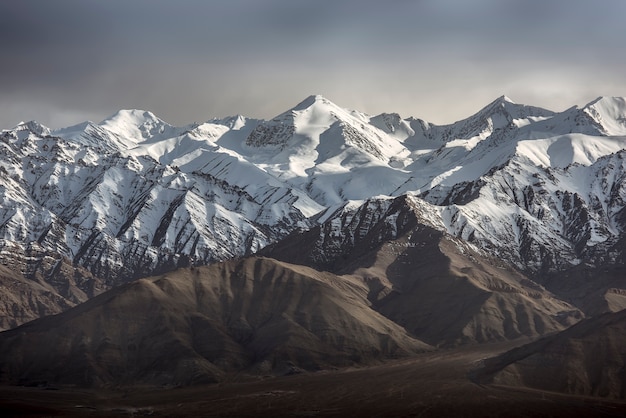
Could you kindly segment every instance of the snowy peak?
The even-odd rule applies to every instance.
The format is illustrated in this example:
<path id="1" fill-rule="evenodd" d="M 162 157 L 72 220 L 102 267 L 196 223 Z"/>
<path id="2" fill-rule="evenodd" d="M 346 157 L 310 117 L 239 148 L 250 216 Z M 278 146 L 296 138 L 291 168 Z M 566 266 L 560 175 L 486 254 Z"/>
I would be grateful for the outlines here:
<path id="1" fill-rule="evenodd" d="M 555 115 L 555 116 L 542 121 L 534 126 L 535 138 L 539 135 L 544 137 L 551 136 L 571 134 L 580 134 L 598 137 L 603 137 L 626 136 L 626 106 L 624 97 L 600 97 L 582 107 L 575 106 Z"/>
<path id="2" fill-rule="evenodd" d="M 498 112 L 502 110 L 499 109 L 504 109 L 506 110 L 513 109 L 517 106 L 523 106 L 516 103 L 506 95 L 502 95 L 491 102 L 487 105 L 482 108 L 478 113 L 479 114 Z"/>
<path id="3" fill-rule="evenodd" d="M 607 135 L 616 136 L 626 135 L 626 99 L 623 97 L 600 97 L 585 106 L 582 111 L 601 127 L 602 131 Z"/>
<path id="4" fill-rule="evenodd" d="M 285 150 L 284 157 L 291 160 L 297 157 L 307 167 L 336 157 L 349 149 L 385 161 L 402 152 L 399 145 L 394 147 L 392 141 L 377 127 L 369 123 L 370 119 L 367 115 L 341 108 L 320 95 L 311 95 L 291 109 L 266 122 L 258 124 L 247 137 L 245 143 L 248 147 Z"/>
<path id="5" fill-rule="evenodd" d="M 498 98 L 482 109 L 479 113 L 484 115 L 489 116 L 496 114 L 502 114 L 506 115 L 513 116 L 512 114 L 519 113 L 520 108 L 524 108 L 524 105 L 519 105 L 506 96 L 503 95 Z"/>
<path id="6" fill-rule="evenodd" d="M 397 113 L 382 113 L 382 114 L 372 117 L 369 122 L 373 126 L 377 128 L 400 141 L 404 141 L 408 138 L 413 137 L 416 133 L 409 121 L 403 120 L 401 116 Z"/>
<path id="7" fill-rule="evenodd" d="M 216 118 L 212 119 L 207 122 L 209 124 L 214 124 L 223 125 L 233 130 L 238 130 L 245 126 L 248 119 L 242 115 L 234 115 L 236 116 L 231 116 L 224 118 Z"/>
<path id="8" fill-rule="evenodd" d="M 319 95 L 310 95 L 294 107 L 278 115 L 269 121 L 264 121 L 260 123 L 250 132 L 245 141 L 245 145 L 254 148 L 284 149 L 289 141 L 296 132 L 297 126 L 320 125 L 327 127 L 332 123 L 332 111 L 329 109 L 336 106 Z"/>
<path id="9" fill-rule="evenodd" d="M 347 111 L 320 95 L 310 95 L 293 107 L 286 111 L 274 117 L 270 122 L 276 122 L 280 121 L 295 124 L 299 118 L 300 124 L 305 123 L 323 124 L 327 126 L 333 122 L 328 120 L 328 116 L 334 116 L 336 121 L 336 114 L 348 113 Z"/>
<path id="10" fill-rule="evenodd" d="M 612 112 L 612 116 L 617 116 L 622 115 L 626 108 L 626 97 L 620 97 L 600 96 L 583 107 L 586 109 L 590 108 L 611 109 L 613 113 Z"/>
<path id="11" fill-rule="evenodd" d="M 100 126 L 117 135 L 122 139 L 124 144 L 130 147 L 135 144 L 142 142 L 148 139 L 161 139 L 175 135 L 177 129 L 159 118 L 151 112 L 137 109 L 125 109 L 119 111 L 99 124 Z"/>
<path id="12" fill-rule="evenodd" d="M 357 120 L 360 122 L 366 122 L 370 119 L 368 116 L 359 112 L 342 108 L 326 98 L 320 95 L 311 95 L 292 108 L 273 119 L 276 120 L 283 120 L 285 119 L 292 120 L 294 124 L 301 126 L 305 124 L 309 125 L 322 126 L 328 127 L 337 121 L 343 122 Z"/>
<path id="13" fill-rule="evenodd" d="M 298 229 L 310 227 L 319 213 L 330 214 L 350 201 L 370 201 L 370 209 L 361 212 L 378 216 L 387 210 L 385 197 L 374 203 L 372 196 L 399 196 L 413 193 L 428 201 L 419 213 L 437 228 L 480 248 L 497 249 L 502 257 L 529 271 L 541 271 L 547 259 L 563 264 L 600 260 L 589 248 L 612 248 L 625 229 L 623 166 L 615 159 L 615 169 L 599 173 L 602 158 L 612 154 L 623 157 L 626 149 L 625 106 L 624 98 L 601 98 L 585 106 L 556 114 L 545 109 L 517 104 L 503 95 L 472 116 L 450 125 L 438 126 L 416 119 L 404 119 L 392 112 L 372 117 L 336 105 L 322 96 L 313 95 L 269 121 L 233 117 L 177 128 L 144 110 L 122 110 L 99 124 L 89 122 L 51 132 L 35 122 L 24 123 L 0 134 L 0 175 L 9 180 L 0 187 L 0 238 L 23 246 L 35 241 L 87 268 L 96 276 L 103 272 L 114 281 L 114 273 L 125 280 L 189 260 L 197 264 L 250 253 Z M 380 230 L 391 234 L 398 225 L 393 222 L 380 226 Z M 347 209 L 345 220 L 354 215 Z M 353 232 L 360 235 L 358 222 Z"/>
<path id="14" fill-rule="evenodd" d="M 473 148 L 480 142 L 491 137 L 494 142 L 499 142 L 503 139 L 509 137 L 510 132 L 534 123 L 554 117 L 555 113 L 545 109 L 537 107 L 517 104 L 505 96 L 501 96 L 470 117 L 449 125 L 437 126 L 427 126 L 427 136 L 455 147 L 461 146 L 469 150 Z"/>
<path id="15" fill-rule="evenodd" d="M 546 118 L 554 116 L 554 112 L 542 108 L 520 104 L 516 103 L 506 96 L 504 94 L 492 102 L 476 114 L 476 116 L 491 120 L 494 129 L 503 128 L 507 126 L 512 122 L 516 120 L 522 120 L 530 118 Z"/>
<path id="16" fill-rule="evenodd" d="M 329 106 L 338 107 L 330 101 L 324 97 L 320 95 L 310 95 L 290 110 L 293 111 L 301 111 L 312 107 L 318 105 L 325 106 Z"/>
<path id="17" fill-rule="evenodd" d="M 320 95 L 310 96 L 286 114 L 292 116 L 296 134 L 312 138 L 314 143 L 318 144 L 316 148 L 318 163 L 337 156 L 350 149 L 355 152 L 368 155 L 367 159 L 372 157 L 383 162 L 388 162 L 391 158 L 409 152 L 396 141 L 406 138 L 407 134 L 402 132 L 401 126 L 403 121 L 390 115 L 389 120 L 372 123 L 372 118 L 365 114 L 355 111 L 342 108 Z M 395 132 L 397 127 L 401 138 L 397 138 L 393 135 L 389 135 L 377 125 L 381 125 L 387 129 Z M 406 126 L 403 131 L 411 131 L 410 126 Z"/>
<path id="18" fill-rule="evenodd" d="M 512 100 L 512 99 L 505 95 L 501 95 L 486 106 L 482 109 L 498 106 L 517 105 L 517 103 Z"/>
<path id="19" fill-rule="evenodd" d="M 146 125 L 152 125 L 167 124 L 151 112 L 138 109 L 122 109 L 102 121 L 100 125 L 109 127 L 112 130 L 119 130 L 125 125 L 139 126 Z"/>
<path id="20" fill-rule="evenodd" d="M 33 121 L 24 122 L 20 122 L 18 125 L 13 128 L 13 130 L 18 131 L 29 131 L 38 135 L 43 136 L 50 135 L 51 131 L 49 128 L 43 125 L 38 122 L 33 120 Z"/>

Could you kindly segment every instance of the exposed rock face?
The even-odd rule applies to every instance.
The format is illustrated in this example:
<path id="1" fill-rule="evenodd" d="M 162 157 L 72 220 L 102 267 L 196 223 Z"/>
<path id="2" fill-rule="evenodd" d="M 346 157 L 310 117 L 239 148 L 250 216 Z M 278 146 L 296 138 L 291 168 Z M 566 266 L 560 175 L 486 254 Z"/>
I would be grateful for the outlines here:
<path id="1" fill-rule="evenodd" d="M 374 309 L 404 327 L 417 337 L 433 345 L 451 345 L 538 336 L 563 329 L 582 318 L 582 313 L 571 305 L 559 299 L 539 285 L 500 261 L 486 256 L 462 241 L 440 230 L 437 209 L 417 198 L 404 196 L 394 199 L 373 199 L 356 208 L 346 208 L 332 216 L 323 224 L 305 233 L 297 234 L 263 250 L 264 254 L 287 261 L 358 278 L 368 285 L 370 300 Z"/>
<path id="2" fill-rule="evenodd" d="M 6 244 L 0 254 L 0 292 L 2 296 L 0 303 L 0 330 L 9 329 L 40 317 L 59 313 L 71 307 L 83 302 L 105 290 L 107 286 L 99 280 L 93 277 L 90 272 L 83 268 L 72 265 L 71 261 L 60 256 L 56 253 L 45 250 L 36 243 L 25 249 L 20 246 Z"/>

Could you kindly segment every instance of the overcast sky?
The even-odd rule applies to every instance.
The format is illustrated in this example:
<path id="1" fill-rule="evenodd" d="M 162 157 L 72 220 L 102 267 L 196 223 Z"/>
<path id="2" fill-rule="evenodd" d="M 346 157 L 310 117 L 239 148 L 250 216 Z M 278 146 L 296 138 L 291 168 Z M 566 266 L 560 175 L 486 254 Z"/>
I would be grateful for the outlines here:
<path id="1" fill-rule="evenodd" d="M 97 122 L 124 107 L 150 110 L 171 124 L 181 125 L 236 114 L 267 119 L 292 107 L 310 94 L 322 94 L 340 106 L 370 113 L 396 112 L 438 123 L 449 123 L 470 115 L 503 93 L 517 102 L 560 110 L 589 102 L 598 96 L 626 96 L 626 0 L 285 0 L 54 0 L 0 0 L 0 128 L 10 128 L 22 120 L 37 120 L 55 129 L 90 119 Z"/>

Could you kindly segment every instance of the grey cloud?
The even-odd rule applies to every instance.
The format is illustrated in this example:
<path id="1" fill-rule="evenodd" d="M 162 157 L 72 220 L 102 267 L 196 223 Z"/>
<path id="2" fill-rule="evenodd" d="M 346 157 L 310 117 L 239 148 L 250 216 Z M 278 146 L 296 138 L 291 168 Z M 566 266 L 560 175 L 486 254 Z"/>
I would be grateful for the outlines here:
<path id="1" fill-rule="evenodd" d="M 0 3 L 0 50 L 5 61 L 0 67 L 0 128 L 9 126 L 21 119 L 43 119 L 42 123 L 80 122 L 71 118 L 86 114 L 92 119 L 100 119 L 123 107 L 148 108 L 172 123 L 184 123 L 237 113 L 269 118 L 312 93 L 322 93 L 339 104 L 372 113 L 394 111 L 445 123 L 463 117 L 502 93 L 535 105 L 568 106 L 586 99 L 591 93 L 625 95 L 622 76 L 626 61 L 622 45 L 626 30 L 621 21 L 626 12 L 626 3 L 620 1 L 544 0 L 433 0 L 409 1 L 337 0 L 333 1 L 253 0 L 206 1 L 126 0 L 26 0 Z"/>

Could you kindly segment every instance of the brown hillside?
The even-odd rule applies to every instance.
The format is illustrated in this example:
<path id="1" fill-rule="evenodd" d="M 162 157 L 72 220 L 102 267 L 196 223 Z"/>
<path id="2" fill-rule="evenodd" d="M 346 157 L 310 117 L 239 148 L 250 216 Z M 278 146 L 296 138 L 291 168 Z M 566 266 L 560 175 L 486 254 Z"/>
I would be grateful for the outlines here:
<path id="1" fill-rule="evenodd" d="M 255 374 L 279 374 L 368 363 L 386 358 L 402 356 L 429 349 L 427 345 L 408 336 L 405 330 L 371 309 L 367 300 L 367 288 L 360 283 L 310 269 L 262 258 L 250 258 L 201 268 L 185 269 L 158 277 L 140 280 L 105 293 L 65 313 L 41 319 L 0 334 L 0 381 L 15 384 L 62 383 L 100 386 L 134 384 L 180 385 L 218 381 L 229 373 L 242 371 Z"/>
<path id="2" fill-rule="evenodd" d="M 511 386 L 520 386 L 579 395 L 589 395 L 624 399 L 626 395 L 626 310 L 615 313 L 609 313 L 585 320 L 562 332 L 518 348 L 486 361 L 483 367 L 475 372 L 476 377 L 482 381 Z"/>

